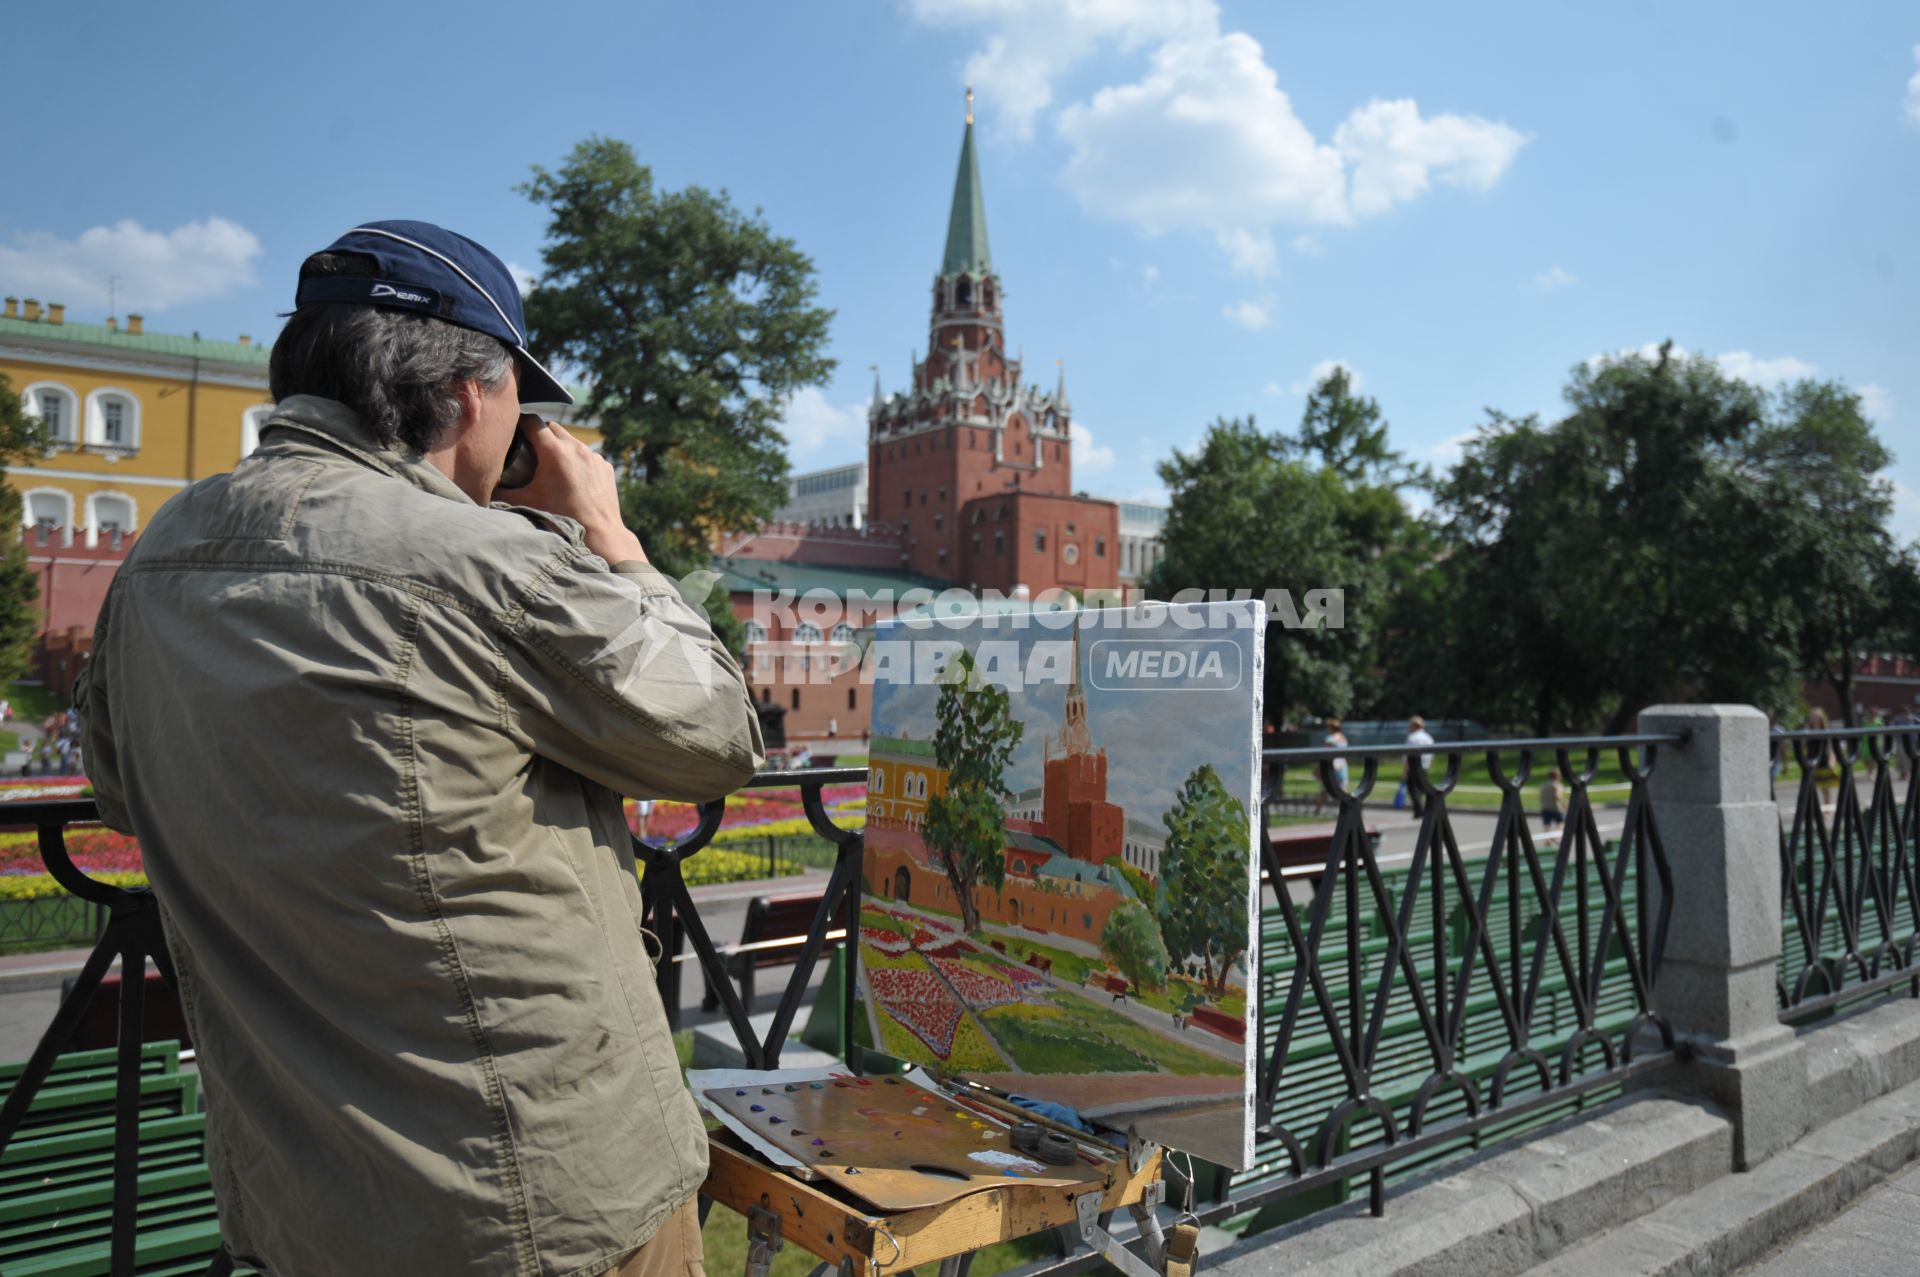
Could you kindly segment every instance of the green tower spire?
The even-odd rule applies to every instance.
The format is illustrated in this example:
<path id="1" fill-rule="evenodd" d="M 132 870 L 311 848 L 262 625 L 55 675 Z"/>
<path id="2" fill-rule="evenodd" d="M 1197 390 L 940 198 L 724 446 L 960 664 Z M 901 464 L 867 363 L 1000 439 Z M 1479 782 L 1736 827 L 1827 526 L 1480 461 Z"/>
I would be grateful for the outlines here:
<path id="1" fill-rule="evenodd" d="M 969 85 L 966 95 L 967 106 L 965 131 L 953 195 L 948 232 L 941 274 L 949 276 L 965 272 L 975 275 L 988 275 L 992 271 L 981 183 L 973 140 L 972 90 Z"/>

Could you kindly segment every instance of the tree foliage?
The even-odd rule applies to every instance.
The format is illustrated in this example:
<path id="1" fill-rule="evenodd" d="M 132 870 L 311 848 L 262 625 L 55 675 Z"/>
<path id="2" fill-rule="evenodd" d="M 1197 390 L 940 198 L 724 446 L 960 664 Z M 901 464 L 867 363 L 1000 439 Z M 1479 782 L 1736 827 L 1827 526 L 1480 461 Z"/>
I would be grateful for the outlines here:
<path id="1" fill-rule="evenodd" d="M 1161 542 L 1163 553 L 1147 584 L 1158 598 L 1185 590 L 1287 590 L 1297 607 L 1311 590 L 1342 589 L 1346 603 L 1341 627 L 1270 628 L 1264 692 L 1269 716 L 1347 714 L 1375 704 L 1388 601 L 1431 555 L 1425 531 L 1408 511 L 1399 489 L 1426 479 L 1386 445 L 1388 428 L 1374 399 L 1355 395 L 1345 370 L 1337 369 L 1315 386 L 1295 435 L 1262 433 L 1253 420 L 1217 420 L 1192 454 L 1177 454 L 1158 468 L 1172 500 Z"/>
<path id="2" fill-rule="evenodd" d="M 1173 808 L 1163 818 L 1169 834 L 1160 860 L 1161 890 L 1158 909 L 1161 935 L 1176 964 L 1197 957 L 1207 990 L 1216 998 L 1224 994 L 1232 965 L 1248 948 L 1248 901 L 1251 852 L 1249 817 L 1245 805 L 1228 791 L 1215 769 L 1207 763 L 1188 775 Z"/>
<path id="3" fill-rule="evenodd" d="M 1406 640 L 1389 656 L 1404 694 L 1445 711 L 1550 731 L 1568 727 L 1620 731 L 1649 703 L 1688 699 L 1742 701 L 1781 711 L 1796 701 L 1801 674 L 1821 670 L 1844 682 L 1865 643 L 1883 636 L 1895 620 L 1878 593 L 1898 560 L 1885 531 L 1888 494 L 1877 474 L 1888 461 L 1852 395 L 1834 383 L 1801 382 L 1772 396 L 1730 377 L 1711 360 L 1675 355 L 1668 345 L 1653 357 L 1634 355 L 1575 367 L 1565 392 L 1571 412 L 1555 425 L 1492 413 L 1436 494 L 1448 546 L 1416 590 L 1397 602 L 1394 632 Z"/>
<path id="4" fill-rule="evenodd" d="M 1164 986 L 1169 963 L 1169 955 L 1154 917 L 1142 903 L 1130 900 L 1110 911 L 1100 939 L 1100 948 L 1109 961 L 1130 981 L 1140 988 L 1154 990 Z"/>
<path id="5" fill-rule="evenodd" d="M 595 136 L 578 144 L 557 172 L 537 166 L 520 191 L 548 212 L 542 274 L 524 302 L 535 354 L 577 371 L 588 383 L 584 412 L 600 424 L 606 453 L 622 475 L 623 514 L 657 565 L 676 577 L 706 566 L 714 535 L 759 526 L 782 504 L 787 466 L 778 422 L 793 393 L 826 380 L 835 364 L 824 354 L 832 312 L 817 306 L 813 263 L 791 240 L 775 235 L 758 213 L 738 212 L 724 192 L 660 190 L 627 143 Z M 725 614 L 724 595 L 708 605 Z"/>
<path id="6" fill-rule="evenodd" d="M 1005 800 L 1011 796 L 1004 782 L 1004 772 L 1023 735 L 1025 725 L 1012 718 L 1008 690 L 982 680 L 971 653 L 962 650 L 947 671 L 938 698 L 934 761 L 946 775 L 944 792 L 929 800 L 923 832 L 928 847 L 937 855 L 959 902 L 965 929 L 971 934 L 980 924 L 975 889 L 983 885 L 999 891 L 1005 879 Z"/>
<path id="7" fill-rule="evenodd" d="M 27 672 L 33 642 L 40 625 L 38 582 L 28 563 L 25 539 L 11 534 L 0 554 L 0 678 L 11 679 Z M 28 411 L 6 376 L 0 373 L 0 464 L 12 464 L 44 453 L 49 441 L 44 424 Z M 22 527 L 22 497 L 10 483 L 0 483 L 0 528 L 11 530 Z"/>

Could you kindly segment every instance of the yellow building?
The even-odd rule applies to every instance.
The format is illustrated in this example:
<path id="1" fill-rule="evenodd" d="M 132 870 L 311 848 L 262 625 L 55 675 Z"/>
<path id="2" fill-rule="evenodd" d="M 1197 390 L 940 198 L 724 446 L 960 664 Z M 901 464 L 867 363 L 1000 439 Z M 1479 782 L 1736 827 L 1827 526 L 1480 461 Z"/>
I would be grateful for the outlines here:
<path id="1" fill-rule="evenodd" d="M 127 539 L 137 535 L 167 499 L 196 480 L 229 471 L 258 445 L 258 428 L 273 410 L 268 391 L 269 344 L 147 332 L 139 315 L 127 315 L 126 325 L 67 322 L 64 306 L 7 297 L 0 318 L 0 373 L 49 429 L 54 442 L 44 456 L 7 467 L 7 481 L 21 494 L 30 561 L 39 575 L 44 616 L 41 661 L 48 682 L 64 687 L 83 663 L 96 613 Z M 599 432 L 569 420 L 576 409 L 554 410 L 587 443 L 598 445 Z"/>
<path id="2" fill-rule="evenodd" d="M 167 498 L 196 479 L 227 471 L 257 443 L 257 426 L 272 409 L 267 392 L 268 350 L 244 337 L 232 342 L 145 332 L 140 316 L 129 315 L 125 326 L 66 322 L 63 307 L 7 298 L 0 319 L 0 369 L 28 407 L 46 423 L 54 440 L 50 453 L 33 461 L 8 467 L 9 481 L 23 495 L 24 521 L 35 544 L 94 545 L 138 532 Z"/>

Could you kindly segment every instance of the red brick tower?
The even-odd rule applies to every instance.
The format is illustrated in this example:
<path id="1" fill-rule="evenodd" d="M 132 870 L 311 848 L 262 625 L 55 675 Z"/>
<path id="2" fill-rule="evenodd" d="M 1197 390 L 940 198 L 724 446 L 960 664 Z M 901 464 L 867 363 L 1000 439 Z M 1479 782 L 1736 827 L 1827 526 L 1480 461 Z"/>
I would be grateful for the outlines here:
<path id="1" fill-rule="evenodd" d="M 887 396 L 877 380 L 870 415 L 868 518 L 899 529 L 911 570 L 974 588 L 1110 588 L 1118 585 L 1118 509 L 1110 502 L 1072 496 L 1069 406 L 1062 377 L 1051 395 L 1021 381 L 1021 361 L 1006 354 L 1000 279 L 991 264 L 969 89 L 967 117 L 941 269 L 934 282 L 927 356 L 913 359 L 911 391 Z"/>
<path id="2" fill-rule="evenodd" d="M 1123 851 L 1124 809 L 1107 801 L 1107 755 L 1105 749 L 1093 750 L 1081 677 L 1082 666 L 1079 629 L 1075 628 L 1072 675 L 1061 733 L 1044 741 L 1043 818 L 1049 837 L 1075 859 L 1100 864 Z M 1055 757 L 1056 739 L 1060 754 Z"/>

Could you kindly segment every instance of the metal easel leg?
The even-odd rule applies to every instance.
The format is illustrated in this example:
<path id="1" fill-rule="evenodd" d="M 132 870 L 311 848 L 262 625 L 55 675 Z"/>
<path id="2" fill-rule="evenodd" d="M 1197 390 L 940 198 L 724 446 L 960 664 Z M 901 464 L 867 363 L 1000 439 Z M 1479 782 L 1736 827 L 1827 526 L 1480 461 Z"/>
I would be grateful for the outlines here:
<path id="1" fill-rule="evenodd" d="M 768 1277 L 772 1258 L 784 1247 L 780 1235 L 780 1219 L 777 1213 L 758 1205 L 750 1207 L 747 1216 L 749 1245 L 745 1265 L 745 1277 Z"/>

